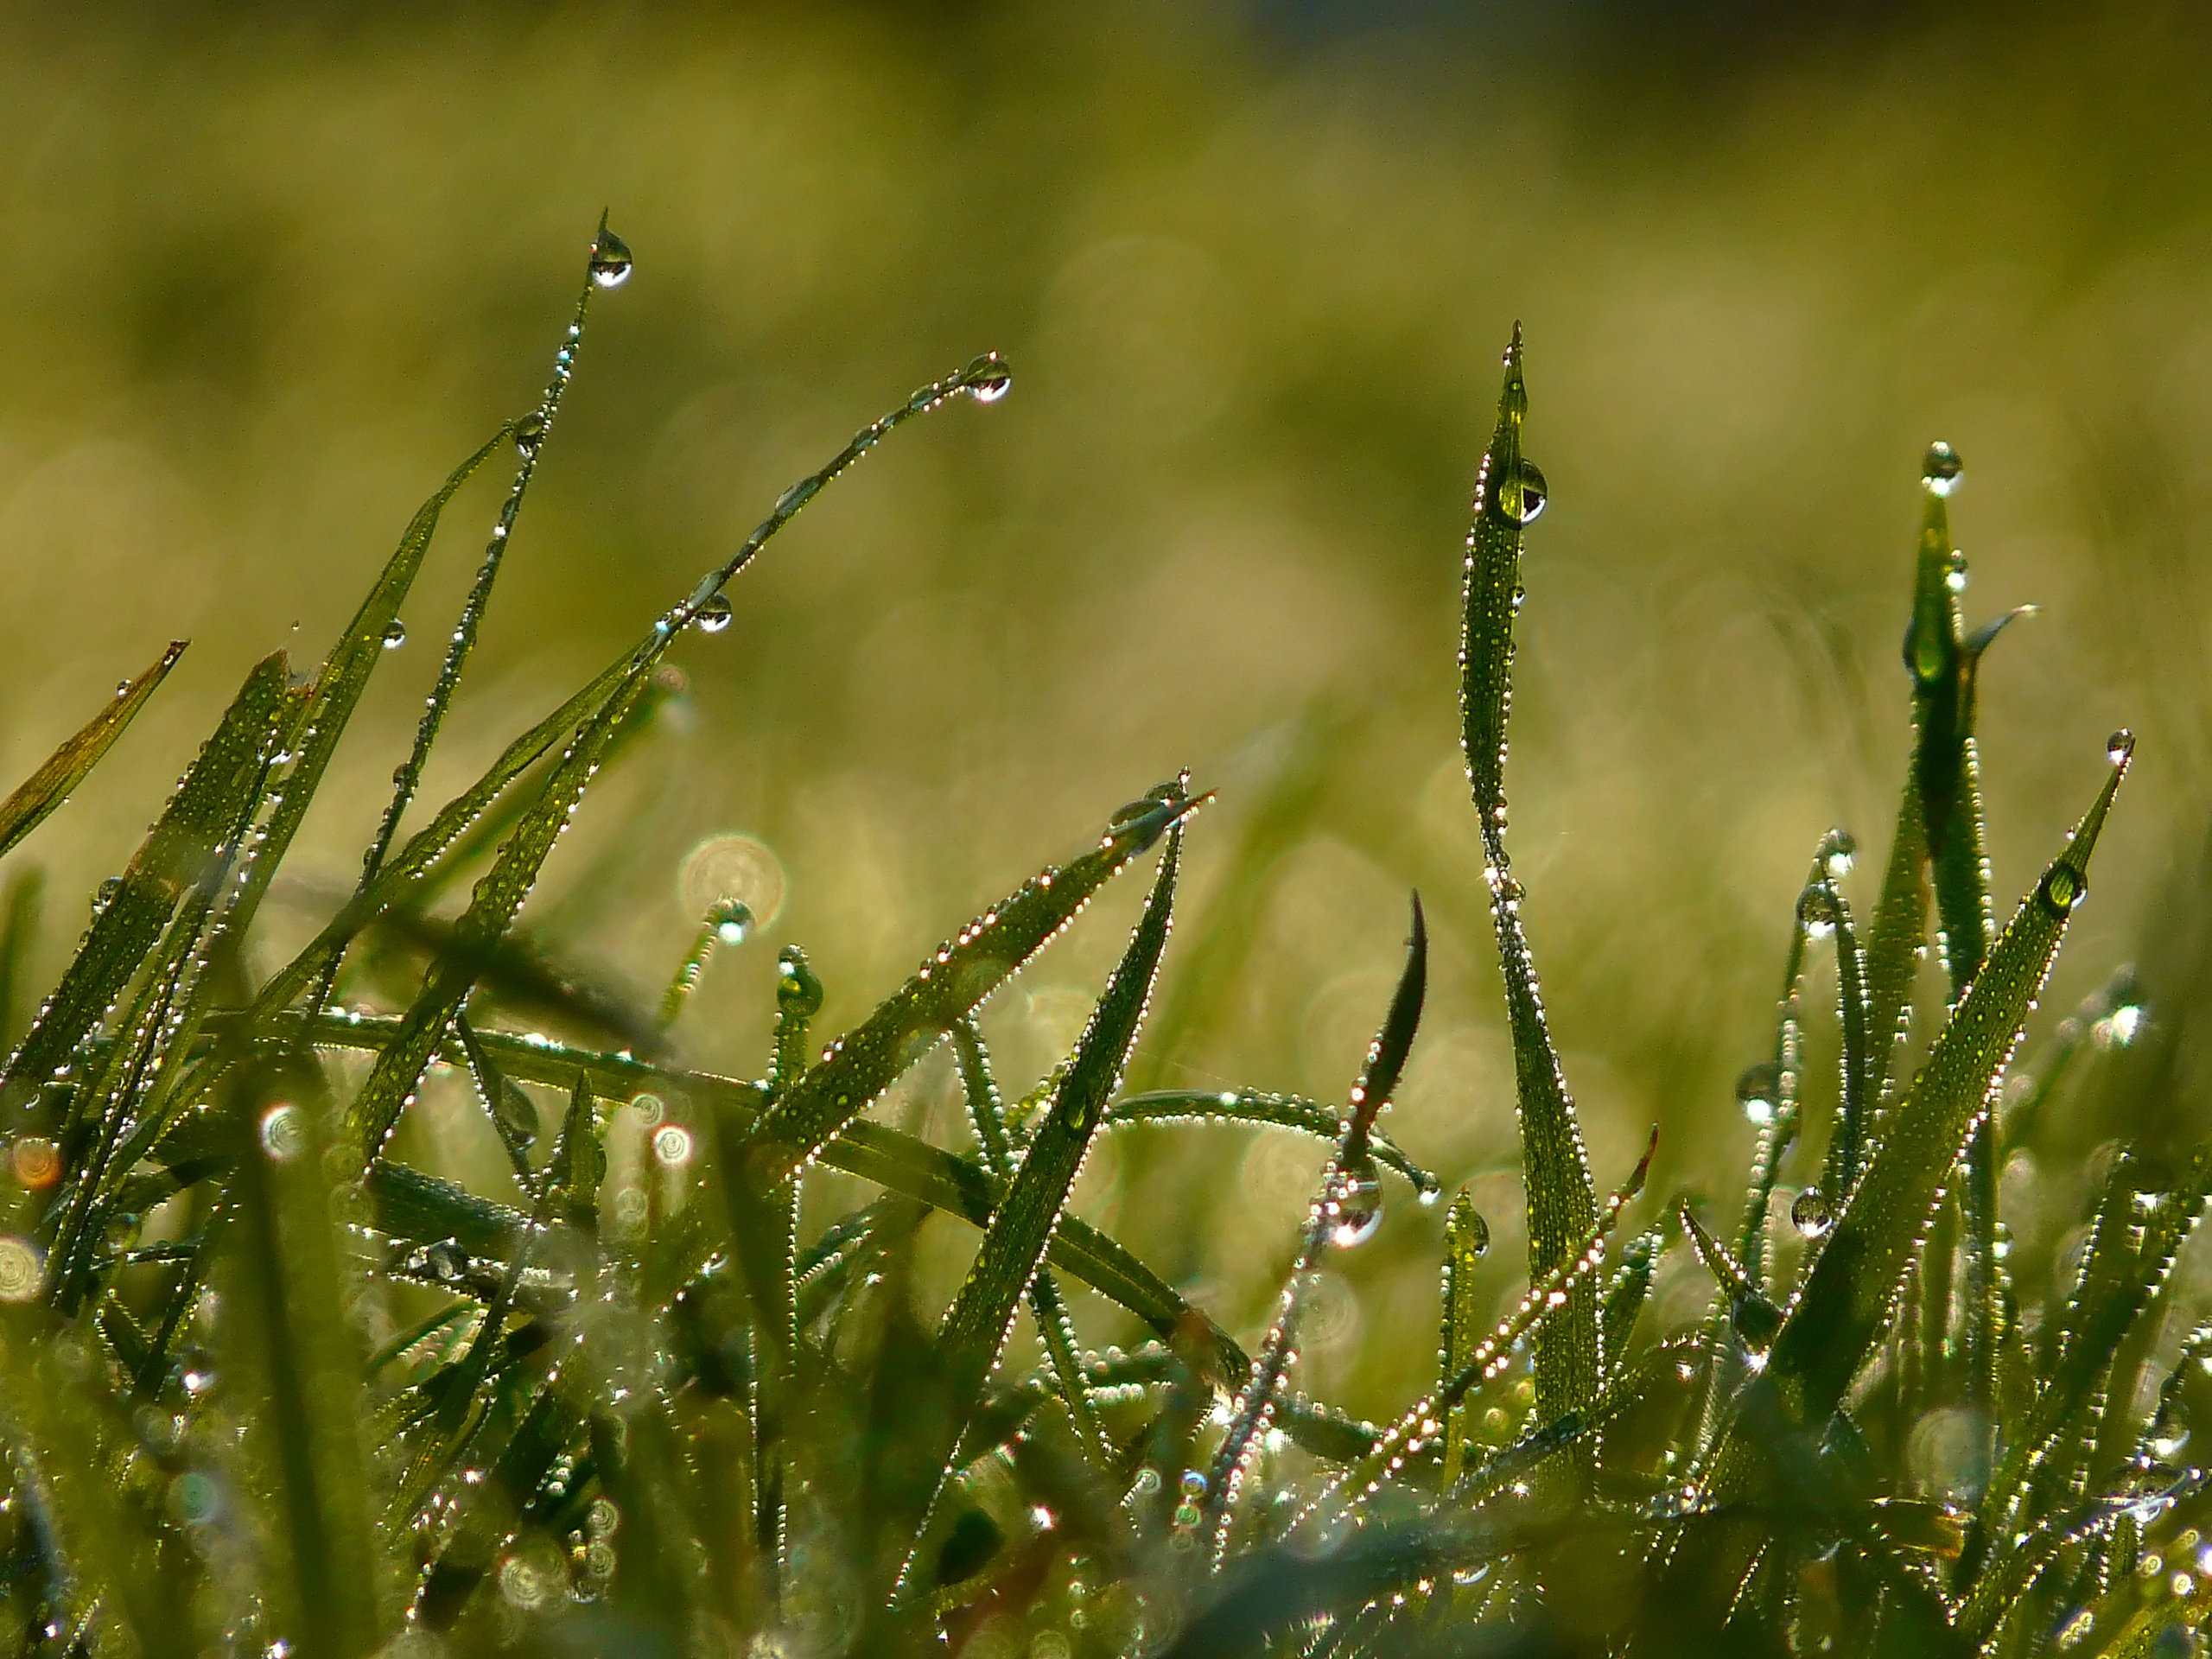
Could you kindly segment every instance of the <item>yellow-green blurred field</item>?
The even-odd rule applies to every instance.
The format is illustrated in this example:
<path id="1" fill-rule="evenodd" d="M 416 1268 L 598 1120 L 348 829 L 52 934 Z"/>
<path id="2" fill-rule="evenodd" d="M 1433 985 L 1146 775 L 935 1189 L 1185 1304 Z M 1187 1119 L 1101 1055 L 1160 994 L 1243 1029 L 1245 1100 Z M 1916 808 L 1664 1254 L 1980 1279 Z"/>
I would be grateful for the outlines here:
<path id="1" fill-rule="evenodd" d="M 1870 903 L 1907 746 L 1903 627 L 1923 447 L 1948 437 L 1969 466 L 1954 508 L 1976 617 L 2037 601 L 1983 676 L 1980 734 L 1999 903 L 2023 892 L 2103 775 L 2106 732 L 2132 723 L 2143 747 L 2043 1019 L 2137 956 L 2169 1036 L 2190 1015 L 2207 764 L 2205 510 L 2212 502 L 2212 32 L 2186 7 L 1883 17 L 1747 37 L 1722 7 L 1673 22 L 1624 9 L 1547 20 L 1119 5 L 892 11 L 551 8 L 196 16 L 0 10 L 0 193 L 12 247 L 0 325 L 0 763 L 20 776 L 172 636 L 194 646 L 112 760 L 22 854 L 50 869 L 49 972 L 250 660 L 278 645 L 319 659 L 418 503 L 461 455 L 538 394 L 602 206 L 638 256 L 635 280 L 603 297 L 427 794 L 439 800 L 622 646 L 857 426 L 986 347 L 1012 359 L 1014 395 L 921 423 L 817 504 L 734 589 L 735 626 L 679 646 L 689 698 L 587 807 L 524 918 L 540 939 L 652 999 L 696 926 L 679 876 L 699 842 L 743 834 L 780 861 L 781 909 L 752 943 L 716 960 L 680 1031 L 694 1057 L 754 1076 L 764 1066 L 775 945 L 802 940 L 830 989 L 825 1030 L 859 1014 L 971 914 L 1180 766 L 1221 798 L 1192 830 L 1192 879 L 1138 1086 L 1248 1084 L 1340 1098 L 1389 991 L 1415 884 L 1436 934 L 1430 1014 L 1390 1130 L 1491 1216 L 1500 1290 L 1521 1271 L 1510 1066 L 1458 745 L 1454 654 L 1464 510 L 1514 319 L 1529 340 L 1530 447 L 1554 493 L 1531 539 L 1509 784 L 1530 932 L 1602 1190 L 1662 1126 L 1656 1196 L 1696 1188 L 1733 1205 L 1751 1138 L 1731 1085 L 1767 1046 L 1791 904 L 1821 832 L 1853 827 Z M 1084 1205 L 1238 1329 L 1261 1321 L 1322 1152 L 1238 1131 L 1127 1135 L 1085 1174 Z M 460 503 L 264 929 L 296 939 L 350 880 L 497 501 L 481 481 Z M 1314 1313 L 1308 1385 L 1378 1412 L 1426 1358 L 1441 1215 L 1403 1201 Z M 1055 1058 L 1122 939 L 1134 882 L 1048 953 L 988 1014 L 1011 1083 Z M 2131 1122 L 2054 1125 L 2054 1161 L 2119 1133 L 2180 1134 L 2204 1113 L 2189 1043 Z M 942 1057 L 887 1108 L 963 1133 Z M 1229 890 L 1236 849 L 1264 831 L 1265 881 Z M 2046 1246 L 2072 1217 L 2008 1217 Z M 973 1237 L 940 1220 L 946 1275 Z M 1814 1099 L 1834 1039 L 1812 1039 Z"/>

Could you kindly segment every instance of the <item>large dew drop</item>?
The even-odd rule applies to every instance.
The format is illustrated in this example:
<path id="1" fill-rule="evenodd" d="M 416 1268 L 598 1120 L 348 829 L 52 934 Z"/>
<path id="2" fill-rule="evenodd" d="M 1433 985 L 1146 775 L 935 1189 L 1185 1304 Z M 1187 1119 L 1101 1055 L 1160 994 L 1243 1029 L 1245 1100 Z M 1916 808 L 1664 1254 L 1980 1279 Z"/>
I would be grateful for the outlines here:
<path id="1" fill-rule="evenodd" d="M 542 409 L 531 410 L 518 420 L 513 428 L 514 441 L 518 453 L 525 458 L 534 456 L 542 445 L 548 431 L 548 421 Z"/>
<path id="2" fill-rule="evenodd" d="M 388 626 L 382 637 L 382 645 L 386 650 L 395 650 L 404 645 L 407 638 L 406 629 L 403 622 L 395 620 Z"/>
<path id="3" fill-rule="evenodd" d="M 2135 742 L 2134 735 L 2129 728 L 2122 728 L 2113 732 L 2108 738 L 2107 751 L 2108 760 L 2113 766 L 2119 766 L 2131 758 L 2133 752 Z"/>
<path id="4" fill-rule="evenodd" d="M 1930 444 L 1923 461 L 1923 484 L 1932 494 L 1947 498 L 1955 490 L 1963 475 L 1963 463 L 1949 444 L 1939 440 Z"/>
<path id="5" fill-rule="evenodd" d="M 1747 1120 L 1762 1126 L 1772 1122 L 1781 1095 L 1781 1068 L 1770 1061 L 1751 1065 L 1740 1074 L 1736 1087 L 1737 1097 Z"/>
<path id="6" fill-rule="evenodd" d="M 1791 1205 L 1790 1218 L 1793 1225 L 1800 1235 L 1808 1239 L 1816 1239 L 1825 1235 L 1832 1224 L 1832 1215 L 1827 1197 L 1818 1186 L 1813 1186 L 1801 1192 Z"/>
<path id="7" fill-rule="evenodd" d="M 612 289 L 622 285 L 632 273 L 632 257 L 626 244 L 611 231 L 602 230 L 593 245 L 589 266 L 592 281 L 601 289 Z"/>
<path id="8" fill-rule="evenodd" d="M 730 626 L 734 614 L 733 607 L 726 595 L 716 594 L 711 596 L 698 607 L 695 616 L 695 626 L 703 633 L 716 634 L 725 631 Z"/>
<path id="9" fill-rule="evenodd" d="M 1382 1207 L 1380 1176 L 1371 1158 L 1362 1155 L 1331 1174 L 1326 1199 L 1330 1242 L 1340 1249 L 1354 1248 L 1374 1236 L 1380 1226 Z"/>
<path id="10" fill-rule="evenodd" d="M 1840 911 L 1834 889 L 1824 880 L 1808 885 L 1801 893 L 1797 906 L 1798 921 L 1807 938 L 1815 940 L 1826 939 L 1836 931 Z"/>
<path id="11" fill-rule="evenodd" d="M 1002 400 L 1011 389 L 1012 379 L 1011 372 L 1003 360 L 994 355 L 985 372 L 968 384 L 965 389 L 969 396 L 977 403 L 988 405 Z"/>

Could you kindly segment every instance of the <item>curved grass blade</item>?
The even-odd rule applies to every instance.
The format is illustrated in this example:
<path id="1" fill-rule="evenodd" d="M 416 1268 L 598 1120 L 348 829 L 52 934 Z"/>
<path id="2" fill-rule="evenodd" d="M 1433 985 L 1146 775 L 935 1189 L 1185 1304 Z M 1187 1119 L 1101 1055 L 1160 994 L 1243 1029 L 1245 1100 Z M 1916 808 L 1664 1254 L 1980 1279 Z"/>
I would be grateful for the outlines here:
<path id="1" fill-rule="evenodd" d="M 125 683 L 92 719 L 61 744 L 41 767 L 0 804 L 0 856 L 13 849 L 68 798 L 69 794 L 122 734 L 186 649 L 188 642 L 176 641 L 134 680 Z"/>
<path id="2" fill-rule="evenodd" d="M 1331 1109 L 1301 1096 L 1249 1090 L 1217 1091 L 1179 1090 L 1162 1090 L 1119 1096 L 1109 1105 L 1102 1129 L 1104 1133 L 1137 1123 L 1238 1122 L 1291 1128 L 1334 1144 L 1342 1135 L 1342 1120 Z M 1413 1185 L 1425 1202 L 1432 1201 L 1442 1185 L 1433 1173 L 1418 1165 L 1387 1137 L 1370 1130 L 1368 1148 L 1377 1167 L 1390 1169 Z"/>
<path id="3" fill-rule="evenodd" d="M 1482 464 L 1466 548 L 1462 666 L 1463 743 L 1480 829 L 1516 1060 L 1518 1115 L 1527 1185 L 1529 1274 L 1541 1278 L 1569 1259 L 1595 1220 L 1598 1206 L 1585 1148 L 1548 1031 L 1533 960 L 1520 915 L 1521 888 L 1511 874 L 1503 843 L 1506 809 L 1503 784 L 1515 614 L 1522 596 L 1521 567 L 1523 527 L 1542 504 L 1543 480 L 1521 454 L 1521 426 L 1528 406 L 1518 324 L 1507 351 L 1497 428 Z M 1537 1409 L 1548 1420 L 1588 1402 L 1596 1391 L 1602 1366 L 1595 1285 L 1579 1279 L 1570 1292 L 1570 1304 L 1535 1337 Z"/>
<path id="4" fill-rule="evenodd" d="M 1177 785 L 1165 785 L 1173 798 L 1148 798 L 1139 810 L 1118 816 L 1095 848 L 1062 868 L 1050 868 L 964 927 L 863 1022 L 831 1045 L 823 1058 L 761 1116 L 742 1154 L 747 1179 L 764 1188 L 793 1173 L 950 1031 L 957 1020 L 972 1012 L 1071 921 L 1099 888 L 1200 804 L 1183 798 Z"/>
<path id="5" fill-rule="evenodd" d="M 2006 930 L 1985 970 L 1952 1017 L 1907 1096 L 1890 1116 L 1878 1151 L 1818 1256 L 1774 1344 L 1768 1369 L 1756 1386 L 1774 1389 L 1786 1416 L 1803 1427 L 1822 1425 L 1834 1412 L 1881 1330 L 1931 1211 L 1974 1124 L 1986 1111 L 1991 1091 L 2056 955 L 2072 908 L 2087 890 L 2088 860 L 2127 763 L 2122 752 L 2097 798 Z"/>
<path id="6" fill-rule="evenodd" d="M 0 1092 L 19 1103 L 50 1077 L 106 1013 L 127 982 L 138 970 L 187 894 L 199 890 L 245 830 L 286 702 L 287 663 L 281 652 L 257 664 L 148 836 L 137 849 L 65 974 L 0 1079 Z"/>

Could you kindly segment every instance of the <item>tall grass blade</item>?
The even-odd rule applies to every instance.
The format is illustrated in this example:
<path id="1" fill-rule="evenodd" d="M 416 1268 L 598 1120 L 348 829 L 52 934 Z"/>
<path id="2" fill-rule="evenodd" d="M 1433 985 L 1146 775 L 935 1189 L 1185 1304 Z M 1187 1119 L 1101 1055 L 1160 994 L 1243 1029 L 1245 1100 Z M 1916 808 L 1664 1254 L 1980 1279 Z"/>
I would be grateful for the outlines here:
<path id="1" fill-rule="evenodd" d="M 1463 1187 L 1447 1211 L 1442 1281 L 1438 1387 L 1440 1391 L 1468 1364 L 1484 1333 L 1476 1294 L 1476 1276 L 1481 1257 L 1488 1252 L 1490 1230 L 1486 1221 L 1475 1208 L 1470 1193 Z M 1443 1420 L 1442 1486 L 1447 1491 L 1456 1484 L 1463 1471 L 1471 1419 L 1463 1402 L 1446 1408 Z"/>
<path id="2" fill-rule="evenodd" d="M 0 1052 L 12 1052 L 23 1029 L 19 1017 L 27 985 L 32 951 L 35 949 L 42 917 L 45 880 L 43 869 L 32 865 L 13 874 L 0 900 Z"/>
<path id="3" fill-rule="evenodd" d="M 1516 1060 L 1518 1112 L 1527 1187 L 1529 1269 L 1532 1280 L 1550 1273 L 1568 1259 L 1593 1224 L 1598 1207 L 1586 1152 L 1547 1024 L 1534 963 L 1520 914 L 1522 890 L 1512 876 L 1504 846 L 1506 805 L 1503 787 L 1515 614 L 1521 601 L 1523 526 L 1544 504 L 1544 481 L 1521 453 L 1521 427 L 1528 406 L 1518 324 L 1507 351 L 1497 427 L 1480 470 L 1466 549 L 1462 667 L 1463 743 L 1480 829 Z M 1547 1420 L 1587 1403 L 1596 1392 L 1602 1366 L 1595 1286 L 1585 1279 L 1572 1287 L 1569 1304 L 1535 1337 L 1537 1410 Z"/>
<path id="4" fill-rule="evenodd" d="M 14 849 L 60 804 L 125 729 L 186 649 L 187 642 L 176 641 L 134 680 L 125 683 L 106 705 L 65 742 L 0 804 L 0 857 Z"/>

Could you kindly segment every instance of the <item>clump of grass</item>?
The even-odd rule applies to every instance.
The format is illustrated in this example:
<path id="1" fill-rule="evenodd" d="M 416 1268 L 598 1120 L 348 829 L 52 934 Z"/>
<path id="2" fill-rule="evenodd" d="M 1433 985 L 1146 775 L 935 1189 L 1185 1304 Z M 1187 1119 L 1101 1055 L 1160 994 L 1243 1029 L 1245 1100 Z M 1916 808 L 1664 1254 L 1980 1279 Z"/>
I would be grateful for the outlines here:
<path id="1" fill-rule="evenodd" d="M 1369 1237 L 1393 1188 L 1440 1194 L 1379 1122 L 1418 1036 L 1427 940 L 1417 898 L 1403 973 L 1341 1107 L 1255 1090 L 1122 1092 L 1170 935 L 1184 840 L 1209 798 L 1179 775 L 1105 817 L 1096 842 L 988 904 L 856 1026 L 822 1044 L 823 985 L 798 946 L 780 955 L 773 1050 L 758 1082 L 685 1066 L 667 1035 L 716 945 L 741 944 L 752 918 L 728 902 L 708 912 L 658 1009 L 636 1011 L 547 960 L 515 926 L 554 844 L 600 774 L 645 728 L 675 639 L 727 624 L 726 586 L 799 510 L 894 429 L 959 397 L 995 403 L 1011 382 L 994 354 L 916 391 L 783 495 L 752 536 L 409 839 L 398 838 L 575 365 L 594 294 L 628 280 L 630 253 L 602 224 L 543 401 L 469 455 L 427 502 L 321 668 L 257 663 L 0 1071 L 11 1138 L 0 1260 L 4 1642 L 22 1653 L 693 1652 L 767 1654 L 2155 1653 L 2192 1651 L 2212 1591 L 2198 1561 L 2205 1479 L 2183 1457 L 2212 1370 L 2211 1326 L 2158 1378 L 2144 1334 L 2212 1185 L 2212 1149 L 2170 1169 L 2123 1152 L 2103 1171 L 2078 1269 L 2032 1332 L 2008 1277 L 1997 1173 L 2082 1052 L 2084 1020 L 2124 1044 L 2142 1013 L 2121 981 L 2024 1068 L 2013 1060 L 2133 747 L 2116 733 L 2077 827 L 2000 930 L 1983 859 L 1974 688 L 1999 623 L 1968 631 L 1948 518 L 1957 457 L 1930 449 L 1906 651 L 1915 747 L 1880 894 L 1863 930 L 1847 895 L 1850 837 L 1823 835 L 1792 918 L 1774 1045 L 1738 1090 L 1760 1137 L 1740 1211 L 1663 1205 L 1617 1248 L 1649 1168 L 1593 1169 L 1550 1033 L 1506 836 L 1506 734 L 1522 550 L 1547 486 L 1521 448 L 1529 403 L 1516 329 L 1466 547 L 1463 735 L 1516 1055 L 1529 1288 L 1492 1329 L 1470 1288 L 1490 1230 L 1464 1191 L 1448 1207 L 1436 1384 L 1380 1427 L 1297 1390 L 1301 1317 L 1324 1262 Z M 1185 1117 L 1246 1123 L 1314 1142 L 1315 1194 L 1256 1354 L 1104 1232 L 1065 1212 L 1075 1178 L 1102 1135 Z M 517 471 L 354 893 L 298 955 L 257 982 L 243 946 L 457 490 L 512 444 Z M 978 1009 L 1119 874 L 1154 857 L 1149 896 L 1071 1052 L 1010 1099 L 977 1024 Z M 436 1071 L 467 1078 L 526 1200 L 504 1205 L 400 1157 L 394 1135 Z M 174 646 L 0 808 L 0 851 L 29 834 L 156 690 Z M 951 1046 L 974 1144 L 936 1147 L 868 1110 L 938 1044 Z M 1834 951 L 1841 1069 L 1832 1122 L 1809 1124 L 1797 1085 L 1813 958 Z M 941 1316 L 915 1312 L 915 1234 L 932 1211 L 979 1230 L 973 1266 Z M 1665 1252 L 1688 1249 L 1712 1275 L 1713 1316 L 1689 1335 L 1654 1333 L 1643 1309 Z M 416 954 L 420 988 L 391 1007 L 364 1003 L 357 946 L 375 938 Z M 1069 1315 L 1068 1286 L 1087 1285 L 1146 1333 L 1135 1347 L 1085 1351 Z M 799 1228 L 809 1172 L 824 1165 L 874 1184 L 868 1203 Z M 1923 1052 L 1913 1046 L 1914 977 L 1933 925 L 1949 994 Z M 13 986 L 35 930 L 35 887 L 17 884 L 0 964 Z M 618 1122 L 650 1135 L 645 1173 L 613 1178 L 607 1146 Z M 560 1037 L 508 1029 L 501 1007 L 541 1007 Z M 1025 1307 L 1042 1344 L 1033 1361 L 1008 1346 Z M 456 914 L 435 908 L 468 870 L 481 872 Z"/>

